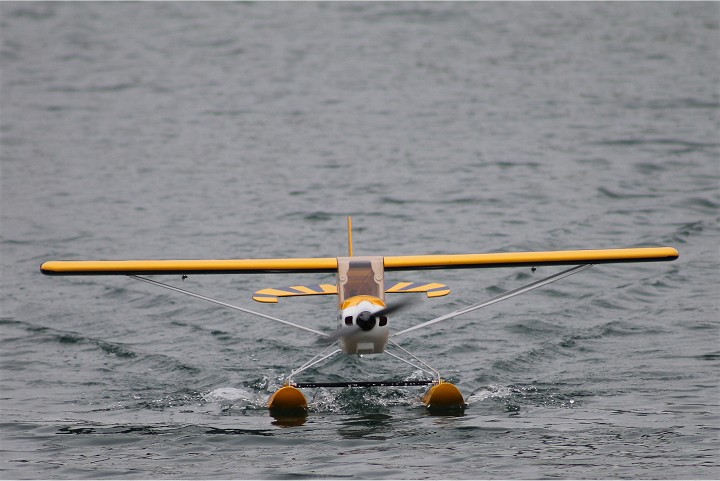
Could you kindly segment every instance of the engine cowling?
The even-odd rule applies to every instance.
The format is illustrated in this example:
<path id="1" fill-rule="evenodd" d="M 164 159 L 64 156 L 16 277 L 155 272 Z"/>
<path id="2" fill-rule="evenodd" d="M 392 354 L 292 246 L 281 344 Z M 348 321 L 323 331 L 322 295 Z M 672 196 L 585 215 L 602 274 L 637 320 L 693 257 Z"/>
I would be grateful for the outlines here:
<path id="1" fill-rule="evenodd" d="M 341 307 L 340 322 L 340 327 L 344 329 L 355 326 L 356 330 L 350 330 L 349 334 L 341 338 L 341 349 L 348 354 L 373 354 L 382 353 L 387 343 L 389 332 L 387 316 L 381 312 L 386 309 L 386 305 L 381 299 L 371 296 L 355 296 L 345 301 Z"/>

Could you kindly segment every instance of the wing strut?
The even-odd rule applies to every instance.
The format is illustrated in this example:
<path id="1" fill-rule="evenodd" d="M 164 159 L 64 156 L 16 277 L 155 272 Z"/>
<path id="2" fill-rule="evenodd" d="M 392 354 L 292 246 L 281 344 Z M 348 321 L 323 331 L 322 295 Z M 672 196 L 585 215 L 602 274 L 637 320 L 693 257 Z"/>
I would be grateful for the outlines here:
<path id="1" fill-rule="evenodd" d="M 128 277 L 180 293 L 188 295 L 192 297 L 210 302 L 223 307 L 239 311 L 264 318 L 270 320 L 303 330 L 308 331 L 320 336 L 327 337 L 328 334 L 300 325 L 264 314 L 220 301 L 166 284 L 143 277 L 135 275 L 128 275 Z"/>
<path id="2" fill-rule="evenodd" d="M 530 291 L 582 271 L 592 266 L 592 264 L 588 264 L 578 266 L 568 269 L 527 285 L 501 294 L 483 302 L 469 307 L 454 311 L 448 314 L 433 319 L 401 331 L 391 334 L 391 337 L 403 334 L 470 312 Z"/>

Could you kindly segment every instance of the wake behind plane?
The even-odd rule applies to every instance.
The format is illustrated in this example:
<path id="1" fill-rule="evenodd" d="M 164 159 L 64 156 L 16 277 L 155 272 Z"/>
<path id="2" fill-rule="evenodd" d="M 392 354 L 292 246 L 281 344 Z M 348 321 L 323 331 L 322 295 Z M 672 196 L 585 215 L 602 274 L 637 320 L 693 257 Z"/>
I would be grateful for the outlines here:
<path id="1" fill-rule="evenodd" d="M 272 412 L 307 412 L 308 404 L 302 388 L 366 386 L 430 386 L 421 401 L 431 410 L 452 410 L 465 408 L 465 398 L 455 385 L 444 380 L 438 371 L 396 343 L 397 338 L 533 290 L 588 269 L 595 264 L 672 261 L 680 256 L 674 247 L 662 247 L 468 254 L 411 255 L 403 256 L 354 256 L 352 236 L 352 220 L 348 217 L 348 255 L 334 258 L 224 259 L 186 260 L 120 260 L 46 261 L 39 267 L 43 274 L 54 276 L 89 275 L 121 275 L 247 314 L 259 317 L 312 334 L 328 344 L 323 350 L 292 371 L 285 379 L 282 387 L 269 397 L 268 406 Z M 259 303 L 277 303 L 279 298 L 321 295 L 337 296 L 337 329 L 329 333 L 221 301 L 145 277 L 151 275 L 230 274 L 254 274 L 259 273 L 336 273 L 336 284 L 295 285 L 286 287 L 259 289 L 252 298 Z M 441 283 L 385 282 L 385 272 L 427 270 L 523 267 L 554 266 L 559 265 L 572 267 L 489 299 L 398 331 L 391 331 L 391 316 L 406 307 L 406 302 L 386 303 L 386 294 L 424 293 L 431 298 L 444 296 L 450 293 L 449 287 Z M 310 368 L 340 354 L 351 355 L 369 355 L 386 354 L 423 372 L 427 379 L 409 380 L 321 382 L 295 382 L 295 378 Z"/>

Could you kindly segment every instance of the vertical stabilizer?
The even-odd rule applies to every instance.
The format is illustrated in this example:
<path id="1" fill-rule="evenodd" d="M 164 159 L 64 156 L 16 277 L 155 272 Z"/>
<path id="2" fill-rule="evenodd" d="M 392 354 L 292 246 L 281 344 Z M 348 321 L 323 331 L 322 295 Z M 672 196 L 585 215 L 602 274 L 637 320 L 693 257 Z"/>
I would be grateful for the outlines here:
<path id="1" fill-rule="evenodd" d="M 348 226 L 348 256 L 351 257 L 354 255 L 353 252 L 352 228 L 352 220 L 351 216 L 348 216 L 347 222 Z"/>

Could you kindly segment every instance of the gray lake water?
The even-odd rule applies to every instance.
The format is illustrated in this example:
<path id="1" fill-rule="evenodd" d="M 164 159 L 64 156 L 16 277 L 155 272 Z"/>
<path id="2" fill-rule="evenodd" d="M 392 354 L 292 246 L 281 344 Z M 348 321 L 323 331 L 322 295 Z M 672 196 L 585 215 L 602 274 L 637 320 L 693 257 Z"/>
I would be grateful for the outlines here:
<path id="1" fill-rule="evenodd" d="M 487 478 L 719 478 L 720 431 L 719 207 L 720 3 L 576 3 L 1 3 L 0 8 L 1 206 L 1 477 L 6 478 L 243 478 L 468 479 Z M 285 376 L 318 351 L 313 336 L 122 277 L 44 277 L 37 267 L 47 259 L 330 257 L 346 254 L 345 216 L 354 216 L 356 254 L 391 255 L 673 245 L 682 253 L 676 262 L 598 266 L 556 284 L 397 339 L 461 388 L 469 402 L 463 416 L 431 416 L 418 401 L 423 388 L 309 389 L 310 414 L 294 427 L 271 417 L 263 405 Z M 259 288 L 334 281 L 332 275 L 272 275 L 157 278 L 184 288 L 322 330 L 335 329 L 335 302 L 329 297 L 285 299 L 276 305 L 255 304 L 250 295 Z M 560 270 L 541 268 L 388 273 L 388 280 L 435 281 L 449 284 L 451 296 L 419 301 L 391 320 L 397 330 L 457 309 Z M 407 378 L 418 373 L 386 356 L 336 357 L 306 375 L 317 380 Z"/>

